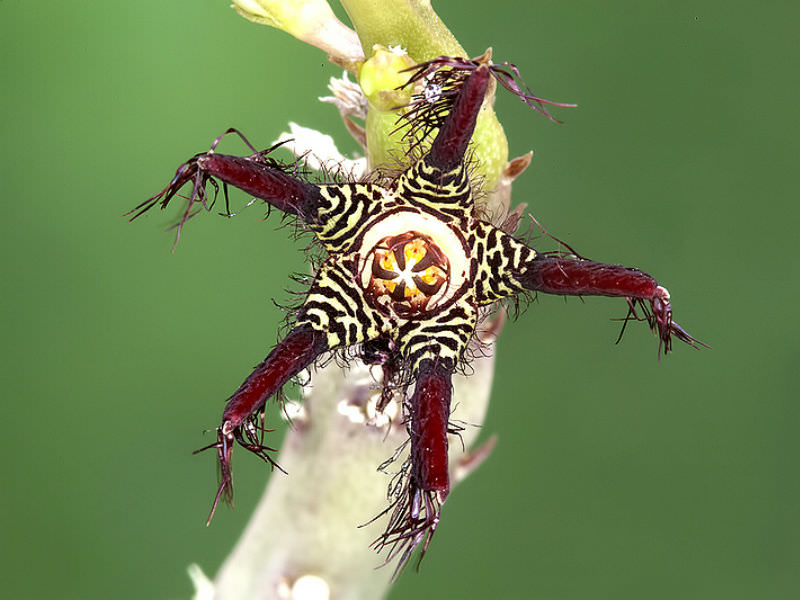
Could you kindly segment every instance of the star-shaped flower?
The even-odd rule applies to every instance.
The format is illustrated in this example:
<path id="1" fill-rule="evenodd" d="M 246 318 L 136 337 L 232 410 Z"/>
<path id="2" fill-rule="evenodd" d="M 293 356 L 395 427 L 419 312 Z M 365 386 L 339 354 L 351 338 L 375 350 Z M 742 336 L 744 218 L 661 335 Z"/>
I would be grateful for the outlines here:
<path id="1" fill-rule="evenodd" d="M 544 101 L 518 86 L 513 71 L 489 64 L 488 55 L 474 61 L 444 57 L 417 66 L 410 81 L 424 86 L 405 114 L 410 127 L 411 150 L 423 148 L 414 142 L 437 130 L 434 140 L 400 175 L 367 183 L 314 184 L 303 179 L 295 165 L 282 165 L 261 151 L 245 157 L 216 154 L 215 145 L 182 165 L 169 185 L 137 208 L 134 218 L 159 203 L 164 208 L 187 182 L 193 187 L 178 229 L 194 214 L 197 202 L 209 209 L 207 186 L 232 185 L 286 213 L 297 216 L 322 245 L 327 253 L 295 318 L 292 329 L 234 393 L 225 407 L 215 443 L 222 475 L 214 506 L 232 491 L 231 455 L 235 442 L 275 465 L 264 442 L 264 405 L 280 388 L 324 353 L 355 347 L 366 362 L 383 365 L 388 380 L 415 383 L 405 407 L 411 450 L 403 493 L 395 500 L 386 532 L 375 543 L 404 562 L 416 545 L 427 546 L 440 518 L 440 508 L 449 493 L 448 434 L 458 431 L 450 422 L 452 375 L 464 361 L 465 352 L 486 307 L 531 291 L 565 295 L 597 295 L 626 297 L 633 318 L 640 308 L 668 353 L 672 336 L 693 345 L 699 343 L 673 322 L 668 293 L 652 277 L 636 269 L 594 262 L 573 255 L 541 254 L 502 229 L 482 219 L 476 209 L 468 159 L 470 139 L 492 76 L 544 114 Z"/>

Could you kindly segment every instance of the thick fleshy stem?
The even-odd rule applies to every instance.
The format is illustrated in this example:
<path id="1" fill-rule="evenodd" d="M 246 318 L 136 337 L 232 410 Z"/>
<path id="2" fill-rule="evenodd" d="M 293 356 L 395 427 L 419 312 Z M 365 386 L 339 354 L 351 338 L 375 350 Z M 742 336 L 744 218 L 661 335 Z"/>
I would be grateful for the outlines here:
<path id="1" fill-rule="evenodd" d="M 258 415 L 263 415 L 263 409 L 268 399 L 278 392 L 283 385 L 314 361 L 316 357 L 327 350 L 326 336 L 308 326 L 300 326 L 290 332 L 251 373 L 232 396 L 223 411 L 221 426 L 217 430 L 217 442 L 203 449 L 216 448 L 220 470 L 220 482 L 208 520 L 208 524 L 213 517 L 219 501 L 223 497 L 230 502 L 232 498 L 233 487 L 231 459 L 234 441 L 257 455 L 274 467 L 278 467 L 269 454 L 273 449 L 263 444 L 263 435 L 266 431 L 263 422 L 259 422 Z"/>
<path id="2" fill-rule="evenodd" d="M 450 425 L 450 408 L 452 393 L 453 363 L 434 359 L 424 359 L 415 373 L 416 385 L 409 402 L 409 416 L 410 454 L 401 476 L 401 486 L 396 490 L 392 504 L 375 519 L 389 512 L 389 522 L 384 532 L 373 542 L 372 547 L 379 551 L 387 549 L 384 565 L 396 560 L 393 578 L 401 572 L 416 548 L 421 546 L 420 561 L 424 555 L 439 524 L 442 505 L 450 491 L 447 435 L 455 430 Z"/>
<path id="3" fill-rule="evenodd" d="M 440 502 L 444 501 L 449 492 L 448 463 L 448 442 L 447 438 L 452 390 L 451 378 L 453 370 L 452 366 L 436 360 L 426 359 L 421 362 L 416 378 L 416 386 L 410 401 L 411 409 L 410 437 L 411 443 L 411 479 L 414 486 L 420 490 L 437 492 Z"/>
<path id="4" fill-rule="evenodd" d="M 274 477 L 247 530 L 216 578 L 216 589 L 199 588 L 197 598 L 275 598 L 282 586 L 301 582 L 307 572 L 317 575 L 329 584 L 331 597 L 376 598 L 384 597 L 391 572 L 387 569 L 374 569 L 374 557 L 367 549 L 367 541 L 377 534 L 368 527 L 356 529 L 353 524 L 363 522 L 364 515 L 374 514 L 385 506 L 385 479 L 374 475 L 374 466 L 408 437 L 403 427 L 390 427 L 386 432 L 349 420 L 336 410 L 342 398 L 361 398 L 370 387 L 369 379 L 357 382 L 353 371 L 343 372 L 333 364 L 314 374 L 314 384 L 304 401 L 308 416 L 302 425 L 291 429 L 281 451 L 281 461 L 292 473 L 292 477 Z M 374 44 L 403 44 L 417 61 L 444 55 L 461 56 L 465 53 L 434 14 L 430 3 L 387 0 L 377 9 L 372 0 L 347 0 L 344 4 L 368 53 Z M 456 418 L 472 423 L 483 423 L 491 385 L 493 362 L 490 354 L 480 354 L 472 364 L 474 372 L 469 378 L 456 374 L 453 379 L 458 400 Z M 484 131 L 475 151 L 491 189 L 506 166 L 505 136 L 491 109 L 478 132 Z M 500 202 L 491 195 L 483 203 L 501 222 L 507 209 L 508 184 Z M 479 431 L 471 427 L 463 433 L 463 441 L 468 447 Z M 378 132 L 371 139 L 372 151 L 387 136 Z M 465 461 L 471 465 L 462 471 L 469 472 L 480 459 Z M 432 31 L 431 22 L 441 26 Z"/>
<path id="5" fill-rule="evenodd" d="M 261 409 L 268 398 L 275 394 L 282 385 L 309 365 L 318 355 L 327 350 L 326 335 L 304 324 L 292 330 L 251 373 L 232 396 L 223 412 L 223 424 L 233 430 L 238 428 L 251 416 Z"/>
<path id="6" fill-rule="evenodd" d="M 445 172 L 454 169 L 458 164 L 463 162 L 466 151 L 474 130 L 478 114 L 482 105 L 489 81 L 489 70 L 487 65 L 480 65 L 469 77 L 461 89 L 452 109 L 432 144 L 426 158 L 427 163 Z"/>
<path id="7" fill-rule="evenodd" d="M 538 256 L 525 264 L 515 277 L 525 289 L 551 294 L 566 295 L 595 295 L 615 297 L 628 297 L 648 299 L 655 298 L 657 294 L 658 284 L 652 276 L 638 269 L 586 260 Z"/>
<path id="8" fill-rule="evenodd" d="M 538 256 L 523 265 L 514 275 L 517 282 L 527 290 L 559 295 L 625 297 L 629 306 L 629 313 L 626 319 L 646 320 L 659 337 L 659 352 L 669 353 L 672 348 L 672 336 L 696 348 L 709 346 L 694 338 L 673 320 L 669 292 L 650 275 L 638 269 L 588 260 Z M 639 317 L 636 311 L 637 305 L 643 310 L 643 317 Z"/>
<path id="9" fill-rule="evenodd" d="M 132 221 L 157 205 L 163 210 L 186 184 L 190 183 L 192 187 L 187 204 L 178 223 L 174 226 L 177 231 L 175 242 L 176 246 L 183 227 L 188 220 L 196 214 L 195 204 L 200 204 L 202 209 L 210 210 L 214 204 L 219 190 L 218 179 L 222 184 L 227 206 L 227 186 L 231 185 L 253 196 L 286 213 L 296 215 L 306 222 L 313 222 L 321 199 L 318 187 L 294 177 L 287 172 L 292 166 L 283 165 L 267 155 L 280 144 L 258 152 L 239 130 L 230 128 L 214 140 L 209 150 L 194 156 L 180 166 L 167 186 L 125 214 Z M 254 154 L 241 157 L 214 153 L 215 149 L 222 139 L 229 134 L 237 134 Z M 214 196 L 210 201 L 206 189 L 209 184 L 214 188 Z"/>

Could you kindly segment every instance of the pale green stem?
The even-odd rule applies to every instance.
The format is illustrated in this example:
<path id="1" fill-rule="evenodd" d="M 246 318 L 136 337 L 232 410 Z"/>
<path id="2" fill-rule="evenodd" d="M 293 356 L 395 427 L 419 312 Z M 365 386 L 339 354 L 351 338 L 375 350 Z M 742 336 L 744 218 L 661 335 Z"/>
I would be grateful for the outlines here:
<path id="1" fill-rule="evenodd" d="M 394 565 L 376 569 L 383 559 L 369 548 L 386 526 L 386 515 L 365 527 L 359 527 L 388 507 L 387 492 L 392 476 L 376 469 L 409 438 L 398 411 L 392 424 L 381 424 L 372 407 L 380 384 L 362 362 L 355 360 L 344 370 L 334 363 L 312 373 L 311 384 L 304 389 L 303 408 L 286 437 L 277 461 L 289 474 L 274 473 L 247 528 L 212 583 L 196 565 L 189 569 L 196 586 L 195 600 L 225 599 L 366 600 L 382 598 L 388 591 Z M 373 45 L 404 47 L 416 63 L 442 54 L 460 56 L 467 54 L 425 0 L 341 0 L 359 35 L 338 21 L 324 0 L 234 0 L 236 10 L 252 21 L 274 26 L 324 50 L 334 62 L 357 74 L 366 58 L 373 56 Z M 530 156 L 507 163 L 507 142 L 489 101 L 484 105 L 473 140 L 474 153 L 487 186 L 484 208 L 498 224 L 507 214 L 511 181 L 528 163 Z M 499 316 L 476 335 L 485 344 L 470 365 L 470 376 L 455 375 L 452 422 L 466 424 L 460 438 L 468 450 L 476 438 L 487 411 L 494 366 L 494 341 L 503 321 Z M 450 436 L 451 479 L 454 486 L 488 455 L 493 441 L 472 453 L 464 452 L 460 439 Z M 387 158 L 389 129 L 382 123 L 369 132 L 374 115 L 367 118 L 368 155 L 374 165 Z M 388 471 L 400 469 L 408 450 L 389 466 Z M 448 502 L 458 502 L 457 490 L 449 496 Z M 237 461 L 248 458 L 240 451 Z M 393 406 L 399 411 L 400 397 Z"/>
<path id="2" fill-rule="evenodd" d="M 370 55 L 375 44 L 386 46 L 402 46 L 418 63 L 440 55 L 465 56 L 464 50 L 450 31 L 433 10 L 428 0 L 340 0 L 357 32 L 366 56 Z"/>
<path id="3" fill-rule="evenodd" d="M 291 592 L 310 580 L 323 581 L 332 600 L 364 600 L 381 598 L 387 593 L 395 565 L 378 568 L 383 559 L 369 547 L 387 525 L 384 517 L 365 527 L 359 527 L 388 507 L 387 490 L 392 476 L 377 471 L 377 466 L 392 456 L 409 436 L 397 418 L 394 425 L 379 427 L 362 422 L 366 400 L 376 392 L 375 383 L 362 363 L 354 363 L 352 368 L 343 370 L 334 364 L 314 372 L 303 401 L 305 416 L 296 418 L 294 427 L 287 433 L 278 461 L 289 474 L 273 473 L 266 490 L 242 537 L 226 560 L 214 582 L 214 595 L 197 593 L 196 600 L 211 598 L 222 600 L 290 598 L 304 600 L 301 592 Z M 454 382 L 455 409 L 452 420 L 473 424 L 481 423 L 485 418 L 493 372 L 493 357 L 476 359 L 472 364 L 474 371 L 469 377 L 456 376 Z M 451 470 L 455 483 L 474 468 L 457 438 L 451 440 Z M 468 448 L 480 432 L 476 425 L 467 425 L 461 437 Z M 402 454 L 387 470 L 398 470 L 406 457 Z"/>

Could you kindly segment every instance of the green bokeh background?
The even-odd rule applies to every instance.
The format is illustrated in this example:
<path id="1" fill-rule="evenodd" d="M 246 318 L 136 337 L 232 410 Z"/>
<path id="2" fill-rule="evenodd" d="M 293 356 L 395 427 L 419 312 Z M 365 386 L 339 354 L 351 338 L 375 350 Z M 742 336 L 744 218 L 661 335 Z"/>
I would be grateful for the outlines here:
<path id="1" fill-rule="evenodd" d="M 532 88 L 546 97 L 579 103 L 580 109 L 558 111 L 566 125 L 552 125 L 506 94 L 497 105 L 514 156 L 535 149 L 533 165 L 515 187 L 514 201 L 524 202 L 551 231 L 594 259 L 636 265 L 654 274 L 672 291 L 677 320 L 715 350 L 698 352 L 684 346 L 658 364 L 655 339 L 640 324 L 614 347 L 622 301 L 540 299 L 502 336 L 493 401 L 484 434 L 498 433 L 499 445 L 490 460 L 450 496 L 438 534 L 419 574 L 405 572 L 390 598 L 680 599 L 800 598 L 798 345 L 797 190 L 800 5 L 795 2 L 655 1 L 438 1 L 434 6 L 472 55 L 492 45 L 497 59 L 517 62 Z M 291 120 L 333 133 L 346 149 L 353 150 L 333 108 L 316 102 L 334 69 L 320 53 L 276 31 L 243 21 L 222 0 L 22 2 L 0 2 L 2 220 L 2 364 L 3 414 L 0 531 L 2 596 L 10 598 L 186 598 L 191 594 L 185 567 L 195 561 L 213 574 L 245 523 L 268 474 L 258 460 L 239 457 L 237 510 L 222 510 L 210 529 L 203 525 L 214 487 L 213 459 L 189 454 L 206 440 L 200 430 L 214 425 L 223 401 L 274 341 L 281 314 L 269 299 L 286 300 L 287 273 L 306 268 L 297 244 L 252 210 L 233 220 L 205 217 L 190 224 L 176 253 L 170 255 L 169 217 L 158 213 L 131 226 L 118 216 L 163 185 L 177 164 L 233 124 L 266 147 Z"/>

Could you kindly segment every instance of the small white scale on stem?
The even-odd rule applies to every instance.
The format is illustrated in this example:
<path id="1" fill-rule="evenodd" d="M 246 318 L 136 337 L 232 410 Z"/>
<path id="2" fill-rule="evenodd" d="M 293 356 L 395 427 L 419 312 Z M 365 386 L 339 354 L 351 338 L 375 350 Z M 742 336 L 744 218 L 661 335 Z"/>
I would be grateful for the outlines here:
<path id="1" fill-rule="evenodd" d="M 292 581 L 286 580 L 282 583 L 279 589 L 279 598 L 287 600 L 329 600 L 330 596 L 330 590 L 326 581 L 322 578 L 316 575 L 306 574 Z"/>

